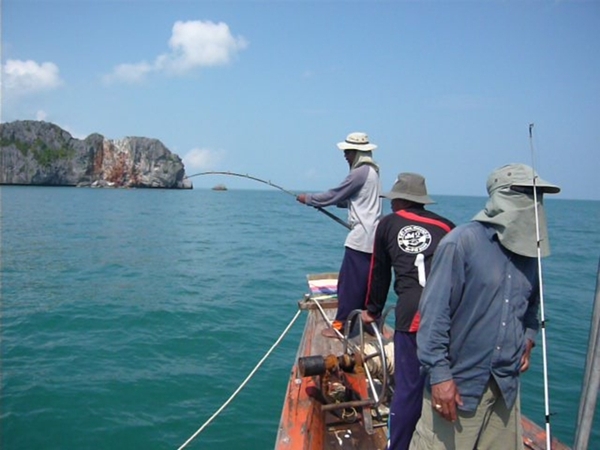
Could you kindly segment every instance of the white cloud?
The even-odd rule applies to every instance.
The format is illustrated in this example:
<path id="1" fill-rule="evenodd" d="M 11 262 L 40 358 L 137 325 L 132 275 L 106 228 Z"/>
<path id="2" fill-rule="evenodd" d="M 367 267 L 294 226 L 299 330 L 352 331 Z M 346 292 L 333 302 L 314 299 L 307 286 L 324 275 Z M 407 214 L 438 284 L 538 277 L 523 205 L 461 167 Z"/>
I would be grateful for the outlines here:
<path id="1" fill-rule="evenodd" d="M 68 125 L 59 125 L 59 126 L 71 134 L 72 137 L 76 139 L 83 140 L 89 135 L 81 133 L 74 131 L 72 127 Z"/>
<path id="2" fill-rule="evenodd" d="M 196 148 L 191 150 L 186 154 L 182 158 L 188 176 L 194 171 L 210 170 L 216 166 L 223 158 L 223 153 L 220 151 Z"/>
<path id="3" fill-rule="evenodd" d="M 2 67 L 3 77 L 2 86 L 6 93 L 17 96 L 55 89 L 63 84 L 59 74 L 59 69 L 57 65 L 51 62 L 45 62 L 40 64 L 32 60 L 23 61 L 21 60 L 8 60 Z"/>
<path id="4" fill-rule="evenodd" d="M 134 64 L 122 64 L 115 67 L 112 73 L 104 77 L 104 81 L 109 83 L 115 81 L 122 81 L 132 83 L 134 83 L 142 81 L 148 73 L 154 70 L 152 66 L 145 62 Z"/>
<path id="5" fill-rule="evenodd" d="M 209 21 L 205 22 L 197 21 L 183 22 L 179 21 L 174 24 L 171 38 L 169 42 L 172 51 L 171 55 L 164 55 L 169 63 L 167 68 L 181 73 L 196 67 L 208 67 L 228 64 L 237 52 L 246 48 L 247 44 L 244 38 L 235 38 L 231 35 L 228 25 L 221 22 L 217 24 Z"/>
<path id="6" fill-rule="evenodd" d="M 216 23 L 209 21 L 178 21 L 173 25 L 171 37 L 169 41 L 170 52 L 157 56 L 153 64 L 149 64 L 145 62 L 122 64 L 116 67 L 111 74 L 104 77 L 105 81 L 111 82 L 115 81 L 138 82 L 144 79 L 151 72 L 158 72 L 180 75 L 197 68 L 224 65 L 230 63 L 237 53 L 247 48 L 248 42 L 242 37 L 233 37 L 228 25 L 222 22 Z"/>
<path id="7" fill-rule="evenodd" d="M 36 113 L 36 120 L 41 121 L 45 121 L 48 116 L 48 115 L 45 111 L 41 110 L 38 110 Z"/>

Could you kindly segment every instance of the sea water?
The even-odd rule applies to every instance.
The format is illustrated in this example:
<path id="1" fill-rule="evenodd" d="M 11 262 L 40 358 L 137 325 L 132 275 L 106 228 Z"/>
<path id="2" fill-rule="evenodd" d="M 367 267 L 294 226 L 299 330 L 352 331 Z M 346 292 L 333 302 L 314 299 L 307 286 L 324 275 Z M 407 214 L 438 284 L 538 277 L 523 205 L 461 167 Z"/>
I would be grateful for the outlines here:
<path id="1" fill-rule="evenodd" d="M 8 450 L 35 449 L 176 449 L 212 418 L 186 448 L 196 449 L 273 449 L 284 395 L 304 323 L 302 315 L 276 348 L 220 414 L 214 415 L 241 385 L 297 313 L 297 303 L 307 291 L 306 274 L 338 271 L 347 229 L 318 211 L 295 202 L 294 198 L 276 190 L 141 190 L 46 187 L 1 187 L 1 359 L 0 448 Z M 600 202 L 550 199 L 546 201 L 553 255 L 543 260 L 551 433 L 569 446 L 573 444 L 585 363 L 600 250 Z M 544 389 L 541 339 L 532 357 L 532 367 L 523 377 L 522 402 L 524 414 L 544 427 Z M 434 196 L 438 203 L 430 207 L 458 224 L 469 220 L 484 205 L 485 198 Z M 589 448 L 600 448 L 599 407 Z"/>

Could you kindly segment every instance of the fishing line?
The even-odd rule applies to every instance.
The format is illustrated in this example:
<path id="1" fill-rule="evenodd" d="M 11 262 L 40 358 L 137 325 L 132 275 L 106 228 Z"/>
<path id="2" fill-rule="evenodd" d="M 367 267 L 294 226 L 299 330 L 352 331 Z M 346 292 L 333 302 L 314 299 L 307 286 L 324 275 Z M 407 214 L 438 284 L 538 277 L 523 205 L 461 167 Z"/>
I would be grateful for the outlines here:
<path id="1" fill-rule="evenodd" d="M 543 288 L 542 267 L 540 241 L 540 229 L 537 197 L 536 177 L 535 173 L 534 149 L 532 136 L 532 132 L 534 125 L 532 122 L 529 126 L 529 135 L 532 165 L 532 171 L 534 206 L 536 230 L 537 255 L 540 302 L 540 315 L 542 338 L 542 353 L 543 367 L 544 389 L 545 418 L 546 438 L 546 448 L 551 450 L 550 406 L 549 399 L 547 357 L 545 313 L 545 306 Z"/>
<path id="2" fill-rule="evenodd" d="M 265 180 L 246 174 L 242 174 L 233 172 L 225 171 L 207 171 L 184 177 L 187 178 L 191 178 L 196 176 L 211 175 L 219 175 L 234 176 L 238 177 L 245 178 L 265 184 L 275 188 L 296 198 L 296 194 L 292 193 L 291 191 L 287 190 L 280 186 L 275 184 L 270 181 Z M 351 229 L 350 225 L 335 215 L 326 210 L 321 207 L 313 206 L 313 207 L 347 228 Z"/>

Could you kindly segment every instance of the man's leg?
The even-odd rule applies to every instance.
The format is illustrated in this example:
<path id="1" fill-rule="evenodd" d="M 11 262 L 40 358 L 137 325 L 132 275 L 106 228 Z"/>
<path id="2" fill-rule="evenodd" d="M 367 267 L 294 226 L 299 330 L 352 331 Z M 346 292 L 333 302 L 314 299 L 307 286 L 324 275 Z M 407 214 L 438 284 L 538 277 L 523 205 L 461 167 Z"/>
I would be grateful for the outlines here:
<path id="1" fill-rule="evenodd" d="M 417 356 L 416 343 L 416 333 L 396 331 L 394 335 L 394 374 L 395 388 L 390 411 L 390 450 L 407 450 L 409 446 L 416 424 L 421 414 L 424 382 L 424 378 L 420 371 L 420 364 Z"/>
<path id="2" fill-rule="evenodd" d="M 480 449 L 478 443 L 484 424 L 487 423 L 493 407 L 497 400 L 496 395 L 488 385 L 476 410 L 472 412 L 458 411 L 458 418 L 456 422 L 450 422 L 441 417 L 432 407 L 430 394 L 426 389 L 424 393 L 422 412 L 411 441 L 410 450 L 449 450 Z M 498 441 L 495 447 L 490 448 L 505 448 L 503 443 L 498 447 Z"/>
<path id="3" fill-rule="evenodd" d="M 366 253 L 351 249 L 346 247 L 338 278 L 338 308 L 333 327 L 343 333 L 343 327 L 347 318 L 352 311 L 356 309 L 363 309 L 368 285 L 368 279 L 370 267 L 371 254 Z"/>
<path id="4" fill-rule="evenodd" d="M 512 408 L 508 409 L 505 402 L 495 381 L 491 380 L 491 388 L 495 393 L 497 399 L 493 406 L 491 413 L 487 421 L 483 426 L 477 448 L 481 450 L 492 449 L 498 448 L 498 443 L 502 441 L 502 448 L 509 450 L 523 450 L 524 446 L 523 443 L 520 404 L 520 395 L 518 395 L 515 404 Z"/>

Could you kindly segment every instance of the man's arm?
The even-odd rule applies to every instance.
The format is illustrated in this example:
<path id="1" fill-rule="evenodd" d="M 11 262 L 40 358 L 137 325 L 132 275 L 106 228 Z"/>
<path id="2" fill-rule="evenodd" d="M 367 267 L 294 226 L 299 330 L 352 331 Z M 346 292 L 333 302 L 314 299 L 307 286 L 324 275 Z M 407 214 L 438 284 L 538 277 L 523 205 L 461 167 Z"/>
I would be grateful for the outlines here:
<path id="1" fill-rule="evenodd" d="M 369 171 L 369 165 L 365 165 L 353 170 L 352 170 L 340 185 L 327 191 L 321 193 L 309 194 L 311 193 L 304 194 L 304 201 L 300 201 L 310 206 L 323 207 L 334 205 L 344 204 L 353 195 L 361 189 L 367 178 Z"/>
<path id="2" fill-rule="evenodd" d="M 535 340 L 540 326 L 538 315 L 540 298 L 539 285 L 539 279 L 537 274 L 533 283 L 533 287 L 523 319 L 523 324 L 525 328 L 525 338 L 535 344 Z"/>
<path id="3" fill-rule="evenodd" d="M 520 372 L 522 373 L 528 370 L 530 366 L 530 358 L 531 352 L 534 346 L 534 342 L 528 339 L 526 341 L 526 347 L 523 355 L 521 359 Z"/>
<path id="4" fill-rule="evenodd" d="M 456 274 L 462 271 L 462 261 L 456 250 L 456 243 L 442 241 L 436 250 L 427 282 L 422 294 L 419 305 L 420 323 L 417 338 L 418 357 L 425 370 L 430 374 L 431 385 L 452 379 L 448 357 L 450 338 L 449 334 L 451 322 L 450 315 L 450 304 L 452 292 L 462 291 L 461 286 L 454 286 Z"/>
<path id="5" fill-rule="evenodd" d="M 532 290 L 527 309 L 524 316 L 525 336 L 526 343 L 524 353 L 521 358 L 520 372 L 524 372 L 528 370 L 530 366 L 530 358 L 531 352 L 535 344 L 535 339 L 540 325 L 538 315 L 540 298 L 539 283 L 539 278 L 536 276 L 534 283 L 534 289 Z"/>
<path id="6" fill-rule="evenodd" d="M 462 404 L 462 399 L 452 376 L 448 357 L 450 342 L 450 304 L 453 292 L 461 292 L 464 268 L 464 263 L 455 242 L 442 242 L 437 248 L 433 258 L 431 270 L 420 301 L 420 312 L 421 320 L 417 336 L 418 357 L 425 370 L 429 373 L 432 397 L 432 404 L 436 412 L 449 421 L 455 421 L 457 417 L 457 406 Z"/>
<path id="7" fill-rule="evenodd" d="M 392 277 L 392 261 L 387 249 L 387 228 L 391 220 L 384 218 L 379 224 L 376 230 L 369 277 L 369 282 L 365 304 L 365 310 L 361 313 L 364 323 L 371 323 L 379 318 L 385 306 Z"/>

